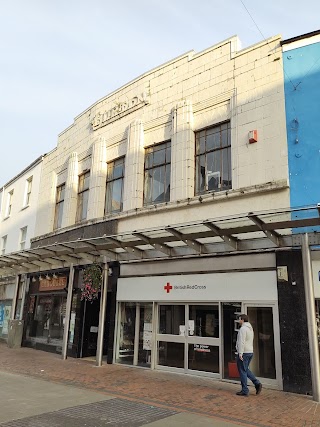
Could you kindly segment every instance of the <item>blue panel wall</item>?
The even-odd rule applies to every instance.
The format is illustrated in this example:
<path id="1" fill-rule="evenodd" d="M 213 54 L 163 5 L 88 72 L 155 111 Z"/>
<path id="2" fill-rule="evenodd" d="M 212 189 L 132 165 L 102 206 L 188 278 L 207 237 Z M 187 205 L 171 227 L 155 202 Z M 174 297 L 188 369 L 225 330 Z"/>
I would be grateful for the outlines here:
<path id="1" fill-rule="evenodd" d="M 283 52 L 283 56 L 285 87 L 285 95 L 289 168 L 290 190 L 290 199 L 291 207 L 314 205 L 320 202 L 320 42 Z M 306 212 L 304 216 L 310 216 L 310 212 Z M 303 216 L 300 212 L 299 217 Z"/>

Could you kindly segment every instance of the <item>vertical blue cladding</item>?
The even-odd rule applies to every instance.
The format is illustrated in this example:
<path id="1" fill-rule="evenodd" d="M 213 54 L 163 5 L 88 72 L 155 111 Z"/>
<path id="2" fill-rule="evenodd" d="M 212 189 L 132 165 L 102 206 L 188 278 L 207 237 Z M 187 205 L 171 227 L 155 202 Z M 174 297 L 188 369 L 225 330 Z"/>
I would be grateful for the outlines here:
<path id="1" fill-rule="evenodd" d="M 320 202 L 320 43 L 316 43 L 283 52 L 287 132 L 290 191 L 290 199 L 291 207 L 296 207 L 314 205 Z M 319 231 L 319 227 L 309 227 L 295 231 Z M 300 218 L 310 216 L 310 211 L 294 215 Z M 291 45 L 283 45 L 289 49 Z"/>

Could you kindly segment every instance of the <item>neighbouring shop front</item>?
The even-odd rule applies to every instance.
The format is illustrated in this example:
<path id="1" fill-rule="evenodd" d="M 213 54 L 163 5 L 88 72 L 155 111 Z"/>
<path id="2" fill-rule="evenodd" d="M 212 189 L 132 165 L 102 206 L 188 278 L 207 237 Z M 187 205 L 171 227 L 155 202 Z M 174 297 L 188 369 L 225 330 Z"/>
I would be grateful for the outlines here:
<path id="1" fill-rule="evenodd" d="M 61 354 L 62 351 L 66 313 L 68 289 L 69 270 L 56 270 L 30 276 L 29 291 L 25 301 L 24 310 L 25 325 L 23 341 L 23 345 L 37 349 Z M 67 351 L 67 355 L 73 357 L 92 357 L 96 356 L 99 324 L 100 296 L 91 302 L 81 299 L 81 291 L 83 266 L 75 270 L 73 286 Z M 103 355 L 108 355 L 108 349 L 112 359 L 115 307 L 116 281 L 116 273 L 110 278 L 109 282 L 103 345 Z M 117 271 L 114 267 L 111 271 Z M 112 343 L 109 343 L 109 336 Z"/>
<path id="2" fill-rule="evenodd" d="M 221 379 L 234 379 L 238 377 L 235 361 L 235 345 L 238 328 L 237 313 L 247 313 L 255 331 L 254 358 L 251 369 L 261 378 L 263 383 L 272 387 L 282 389 L 281 355 L 278 311 L 277 278 L 275 269 L 268 271 L 245 271 L 193 274 L 166 275 L 141 277 L 124 277 L 119 279 L 117 297 L 117 321 L 114 362 L 119 363 L 215 377 Z M 196 267 L 197 261 L 190 261 Z"/>
<path id="3" fill-rule="evenodd" d="M 0 340 L 7 340 L 8 336 L 9 320 L 11 319 L 12 311 L 12 304 L 15 292 L 16 280 L 15 276 L 13 277 L 4 277 L 0 279 Z M 17 299 L 17 303 L 15 313 L 15 318 L 18 319 L 20 318 L 21 303 L 22 295 L 22 284 L 20 280 L 19 285 Z"/>

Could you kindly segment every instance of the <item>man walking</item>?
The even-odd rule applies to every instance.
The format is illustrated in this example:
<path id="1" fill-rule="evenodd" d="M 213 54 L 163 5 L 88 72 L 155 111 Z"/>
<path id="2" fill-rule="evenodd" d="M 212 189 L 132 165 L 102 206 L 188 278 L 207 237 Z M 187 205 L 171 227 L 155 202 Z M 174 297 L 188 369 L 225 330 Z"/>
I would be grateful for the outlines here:
<path id="1" fill-rule="evenodd" d="M 247 377 L 251 380 L 255 386 L 256 392 L 257 395 L 261 393 L 262 385 L 258 379 L 254 375 L 249 368 L 250 363 L 253 357 L 253 344 L 254 334 L 252 326 L 249 322 L 248 316 L 245 314 L 240 314 L 238 318 L 240 325 L 240 329 L 238 333 L 236 347 L 238 353 L 237 358 L 237 365 L 240 376 L 241 384 L 242 388 L 241 391 L 236 393 L 237 395 L 242 396 L 249 396 L 249 390 L 247 384 Z"/>

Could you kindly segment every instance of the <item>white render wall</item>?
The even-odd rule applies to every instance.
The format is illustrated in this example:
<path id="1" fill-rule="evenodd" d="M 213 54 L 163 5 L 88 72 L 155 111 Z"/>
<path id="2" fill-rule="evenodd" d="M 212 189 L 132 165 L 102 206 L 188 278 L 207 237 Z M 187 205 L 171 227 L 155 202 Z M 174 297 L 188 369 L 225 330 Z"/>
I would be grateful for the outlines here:
<path id="1" fill-rule="evenodd" d="M 6 253 L 20 251 L 21 228 L 27 227 L 27 233 L 26 237 L 25 248 L 30 248 L 30 239 L 34 237 L 36 220 L 37 207 L 40 183 L 40 179 L 42 164 L 42 159 L 39 160 L 32 164 L 6 185 L 0 189 L 1 206 L 0 209 L 0 250 L 2 243 L 2 237 L 7 235 Z M 29 205 L 25 206 L 26 182 L 32 176 L 32 188 Z M 12 203 L 11 214 L 7 217 L 7 206 L 8 194 L 14 189 Z"/>
<path id="2" fill-rule="evenodd" d="M 118 232 L 224 216 L 234 214 L 289 206 L 288 174 L 282 60 L 280 41 L 278 36 L 237 52 L 238 38 L 233 37 L 197 54 L 190 52 L 148 72 L 97 102 L 76 118 L 73 125 L 60 134 L 57 147 L 44 160 L 39 199 L 39 209 L 35 234 L 38 236 L 53 232 L 54 198 L 56 185 L 67 182 L 74 197 L 77 187 L 77 176 L 87 169 L 91 170 L 89 209 L 88 221 L 102 220 L 105 191 L 105 170 L 98 156 L 109 161 L 125 155 L 124 212 L 110 217 L 119 219 Z M 194 132 L 229 119 L 231 123 L 232 170 L 232 190 L 208 194 L 202 197 L 194 196 L 195 143 Z M 155 206 L 143 207 L 143 183 L 144 149 L 160 142 L 171 140 L 172 153 L 170 202 Z M 75 225 L 74 199 L 66 196 L 64 225 L 70 227 Z M 248 132 L 252 130 L 258 130 L 258 143 L 248 144 Z M 78 173 L 68 170 L 76 154 Z M 109 118 L 108 125 L 99 127 L 99 123 Z M 98 129 L 93 130 L 92 121 Z M 47 195 L 52 195 L 49 204 Z"/>

